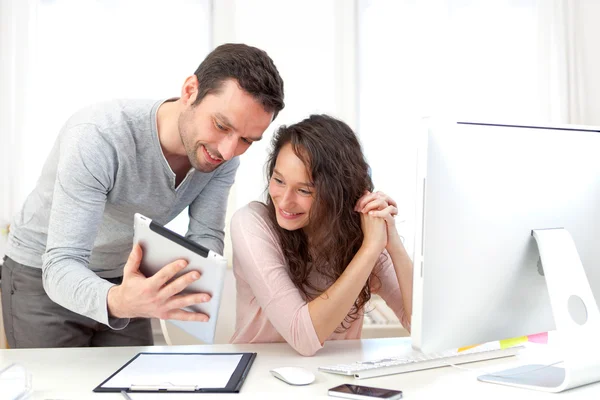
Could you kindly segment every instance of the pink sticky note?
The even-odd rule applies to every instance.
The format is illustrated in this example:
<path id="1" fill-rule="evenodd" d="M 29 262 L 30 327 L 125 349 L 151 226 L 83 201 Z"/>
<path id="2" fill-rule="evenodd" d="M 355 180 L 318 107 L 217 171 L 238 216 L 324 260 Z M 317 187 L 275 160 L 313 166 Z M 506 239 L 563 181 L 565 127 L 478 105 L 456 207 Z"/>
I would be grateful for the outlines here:
<path id="1" fill-rule="evenodd" d="M 528 336 L 528 341 L 531 342 L 545 344 L 549 343 L 548 342 L 548 335 L 547 331 L 542 333 L 534 334 Z"/>

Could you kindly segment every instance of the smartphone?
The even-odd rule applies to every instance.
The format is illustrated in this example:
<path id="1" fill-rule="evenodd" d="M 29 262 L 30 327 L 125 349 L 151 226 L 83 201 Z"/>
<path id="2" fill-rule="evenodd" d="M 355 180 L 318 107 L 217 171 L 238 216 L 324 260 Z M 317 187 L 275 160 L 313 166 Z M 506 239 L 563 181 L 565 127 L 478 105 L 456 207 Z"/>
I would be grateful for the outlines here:
<path id="1" fill-rule="evenodd" d="M 331 396 L 353 399 L 363 399 L 367 400 L 378 399 L 394 400 L 402 398 L 402 391 L 389 389 L 371 387 L 349 384 L 343 384 L 336 387 L 329 389 L 328 394 Z"/>

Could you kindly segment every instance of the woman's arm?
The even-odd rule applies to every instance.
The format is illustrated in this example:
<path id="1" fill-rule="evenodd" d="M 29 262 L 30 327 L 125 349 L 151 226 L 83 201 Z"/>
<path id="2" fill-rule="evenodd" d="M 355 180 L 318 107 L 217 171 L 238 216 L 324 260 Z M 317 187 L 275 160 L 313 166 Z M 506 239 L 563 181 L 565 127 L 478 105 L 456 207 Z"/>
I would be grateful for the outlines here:
<path id="1" fill-rule="evenodd" d="M 410 332 L 411 328 L 412 306 L 413 278 L 413 264 L 404 247 L 395 227 L 390 228 L 388 224 L 388 233 L 390 236 L 386 248 L 391 258 L 402 297 L 404 311 L 403 326 Z"/>
<path id="2" fill-rule="evenodd" d="M 400 236 L 397 231 L 395 224 L 394 217 L 397 213 L 397 204 L 392 198 L 381 192 L 367 194 L 361 198 L 357 204 L 357 208 L 363 213 L 367 213 L 375 217 L 383 218 L 386 222 L 388 240 L 386 244 L 386 249 L 391 258 L 402 300 L 402 315 L 398 315 L 406 329 L 410 331 L 412 311 L 413 273 L 413 264 L 404 247 Z M 396 310 L 399 307 L 392 307 Z"/>
<path id="3" fill-rule="evenodd" d="M 268 220 L 266 208 L 259 203 L 252 203 L 233 214 L 230 229 L 233 248 L 233 267 L 237 282 L 236 332 L 232 340 L 236 343 L 259 343 L 273 341 L 277 333 L 299 353 L 306 356 L 314 355 L 322 346 L 315 332 L 310 316 L 306 300 L 290 278 L 284 255 L 275 233 Z"/>
<path id="4" fill-rule="evenodd" d="M 362 246 L 339 278 L 322 294 L 309 303 L 309 312 L 317 335 L 322 344 L 329 337 L 346 317 L 354 304 L 384 249 L 388 241 L 386 224 L 385 219 L 361 212 L 361 226 L 364 236 Z"/>
<path id="5" fill-rule="evenodd" d="M 257 334 L 264 326 L 264 322 L 248 314 L 252 304 L 258 303 L 263 313 L 277 331 L 296 351 L 303 355 L 313 355 L 321 348 L 323 343 L 335 330 L 347 315 L 371 273 L 387 241 L 387 236 L 385 222 L 380 218 L 375 218 L 367 215 L 363 216 L 363 228 L 366 232 L 363 245 L 345 271 L 331 287 L 320 296 L 308 303 L 304 299 L 289 277 L 283 254 L 276 238 L 267 223 L 266 217 L 256 202 L 234 213 L 231 223 L 235 278 L 243 279 L 248 285 L 252 293 L 238 292 L 238 322 L 245 327 L 244 331 L 249 332 L 247 337 L 238 342 L 262 340 Z"/>
<path id="6" fill-rule="evenodd" d="M 376 246 L 363 243 L 361 247 L 350 263 L 340 277 L 323 293 L 308 304 L 309 313 L 316 333 L 322 344 L 335 330 L 346 317 L 354 304 L 376 264 L 384 246 Z M 385 231 L 385 225 L 380 225 L 382 231 Z"/>

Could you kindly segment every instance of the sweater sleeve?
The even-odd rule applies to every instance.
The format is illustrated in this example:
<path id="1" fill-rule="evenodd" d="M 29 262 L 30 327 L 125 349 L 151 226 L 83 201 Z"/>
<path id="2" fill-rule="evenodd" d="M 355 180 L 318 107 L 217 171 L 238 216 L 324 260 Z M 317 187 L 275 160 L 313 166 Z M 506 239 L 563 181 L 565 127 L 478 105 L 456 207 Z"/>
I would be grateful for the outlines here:
<path id="1" fill-rule="evenodd" d="M 268 221 L 256 210 L 264 206 L 258 203 L 252 203 L 234 214 L 231 223 L 231 230 L 233 249 L 233 267 L 245 277 L 258 303 L 270 322 L 284 339 L 300 354 L 306 356 L 314 355 L 322 346 L 318 338 L 311 320 L 308 308 L 308 304 L 290 278 L 283 254 L 277 240 L 269 226 Z"/>
<path id="2" fill-rule="evenodd" d="M 239 165 L 239 159 L 235 157 L 220 168 L 218 174 L 215 174 L 210 181 L 189 207 L 189 215 L 190 219 L 188 231 L 186 235 L 190 240 L 197 242 L 219 254 L 223 254 L 224 248 L 224 232 L 226 208 L 230 189 L 234 182 L 237 169 Z"/>
<path id="3" fill-rule="evenodd" d="M 398 282 L 397 276 L 390 255 L 385 249 L 380 257 L 377 265 L 374 270 L 376 278 L 372 279 L 371 288 L 372 292 L 377 294 L 383 298 L 386 303 L 393 311 L 400 321 L 403 327 L 410 332 L 411 329 L 409 321 L 405 311 L 402 296 Z"/>
<path id="4" fill-rule="evenodd" d="M 74 312 L 85 316 L 116 329 L 122 329 L 129 323 L 129 319 L 109 318 L 107 306 L 108 290 L 114 285 L 99 277 L 89 269 L 90 257 L 102 218 L 107 196 L 114 182 L 114 172 L 119 165 L 112 146 L 106 142 L 92 124 L 82 124 L 66 130 L 62 139 L 58 166 L 49 223 L 46 252 L 43 256 L 43 285 L 49 297 L 58 304 Z"/>

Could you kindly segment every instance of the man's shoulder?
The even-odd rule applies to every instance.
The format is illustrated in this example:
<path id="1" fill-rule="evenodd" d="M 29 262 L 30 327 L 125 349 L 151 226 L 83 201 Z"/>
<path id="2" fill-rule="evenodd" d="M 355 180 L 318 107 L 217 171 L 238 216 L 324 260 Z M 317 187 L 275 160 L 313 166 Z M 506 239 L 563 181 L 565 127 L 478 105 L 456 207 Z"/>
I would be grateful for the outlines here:
<path id="1" fill-rule="evenodd" d="M 152 116 L 160 102 L 156 100 L 140 100 L 128 99 L 126 100 L 110 100 L 89 105 L 75 112 L 64 125 L 60 135 L 62 143 L 76 143 L 80 147 L 87 147 L 108 146 L 113 147 L 119 151 L 130 151 L 138 148 L 135 143 L 150 143 L 150 141 L 141 141 L 137 138 L 142 137 L 146 138 L 153 130 L 153 125 L 155 120 Z"/>
<path id="2" fill-rule="evenodd" d="M 141 121 L 145 125 L 150 126 L 152 122 L 151 115 L 154 108 L 160 101 L 148 99 L 115 99 L 96 103 L 85 106 L 74 113 L 67 122 L 66 126 L 71 127 L 88 124 L 93 125 L 100 131 L 110 132 L 112 128 L 122 125 L 137 125 Z"/>
<path id="3" fill-rule="evenodd" d="M 153 99 L 113 99 L 93 103 L 82 106 L 78 110 L 74 112 L 72 117 L 76 118 L 81 117 L 86 117 L 86 119 L 96 114 L 110 114 L 112 113 L 119 114 L 143 111 L 150 111 L 159 100 Z"/>
<path id="4" fill-rule="evenodd" d="M 224 174 L 235 174 L 240 164 L 239 156 L 237 156 L 225 162 L 222 166 L 222 168 L 219 168 L 220 172 Z"/>

